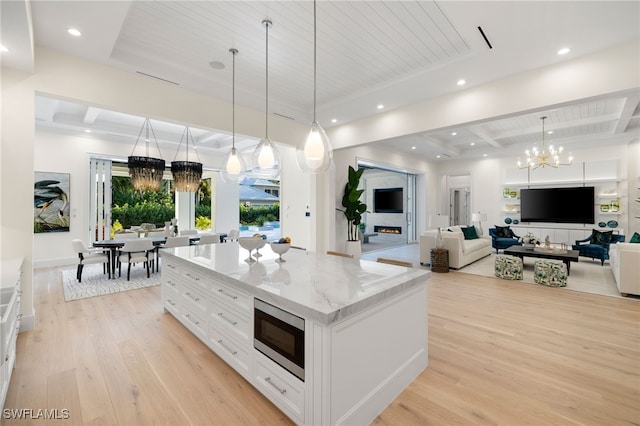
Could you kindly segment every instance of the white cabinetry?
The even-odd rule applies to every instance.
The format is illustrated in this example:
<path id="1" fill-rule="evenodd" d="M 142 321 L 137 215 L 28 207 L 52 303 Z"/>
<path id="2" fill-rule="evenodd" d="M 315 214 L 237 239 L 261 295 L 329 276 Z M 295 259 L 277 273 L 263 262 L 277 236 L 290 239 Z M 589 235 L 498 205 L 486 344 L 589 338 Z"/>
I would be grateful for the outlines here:
<path id="1" fill-rule="evenodd" d="M 21 276 L 22 260 L 12 260 L 10 261 L 2 261 L 2 274 L 0 286 L 0 342 L 1 346 L 0 351 L 1 358 L 0 363 L 0 407 L 4 407 L 5 400 L 16 359 L 16 346 L 17 336 L 20 329 L 21 315 L 20 310 L 21 288 Z"/>

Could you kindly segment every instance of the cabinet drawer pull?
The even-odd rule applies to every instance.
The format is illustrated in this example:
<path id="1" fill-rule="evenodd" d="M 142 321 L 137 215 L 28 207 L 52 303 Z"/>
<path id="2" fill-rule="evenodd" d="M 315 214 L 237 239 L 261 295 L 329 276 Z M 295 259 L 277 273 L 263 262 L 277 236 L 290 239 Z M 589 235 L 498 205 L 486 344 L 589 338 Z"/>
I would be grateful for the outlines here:
<path id="1" fill-rule="evenodd" d="M 22 313 L 21 313 L 17 315 L 17 319 L 20 320 L 22 319 L 23 315 Z"/>
<path id="2" fill-rule="evenodd" d="M 194 297 L 189 293 L 191 292 L 188 292 L 184 294 L 193 300 L 197 302 L 200 300 L 198 297 Z"/>
<path id="3" fill-rule="evenodd" d="M 197 281 L 201 280 L 200 279 L 200 278 L 196 276 L 192 276 L 190 273 L 186 273 L 186 277 L 187 276 Z"/>
<path id="4" fill-rule="evenodd" d="M 167 267 L 171 268 L 169 269 L 173 269 L 177 268 L 175 266 L 171 264 L 167 264 Z"/>
<path id="5" fill-rule="evenodd" d="M 170 305 L 175 306 L 176 304 L 175 302 L 169 299 L 167 301 Z"/>
<path id="6" fill-rule="evenodd" d="M 195 320 L 191 319 L 190 314 L 186 314 L 185 317 L 189 319 L 190 321 L 196 325 L 199 325 L 199 321 L 193 321 Z"/>
<path id="7" fill-rule="evenodd" d="M 217 341 L 218 344 L 233 355 L 234 357 L 237 353 L 237 351 L 234 351 L 227 346 L 223 343 L 222 339 L 221 339 Z"/>
<path id="8" fill-rule="evenodd" d="M 225 289 L 218 289 L 218 293 L 219 292 L 224 295 L 233 299 L 234 300 L 236 300 L 238 297 L 234 295 L 228 293 L 223 290 Z"/>
<path id="9" fill-rule="evenodd" d="M 169 280 L 168 279 L 167 283 L 172 286 L 175 287 L 176 285 L 177 284 L 173 282 Z"/>
<path id="10" fill-rule="evenodd" d="M 271 381 L 271 377 L 266 377 L 265 380 L 268 383 L 276 389 L 281 395 L 285 395 L 286 391 L 286 389 L 282 389 L 274 383 Z"/>
<path id="11" fill-rule="evenodd" d="M 223 312 L 219 312 L 221 313 L 218 313 L 218 316 L 225 320 L 234 326 L 238 325 L 237 324 L 237 321 L 234 321 L 224 316 Z"/>

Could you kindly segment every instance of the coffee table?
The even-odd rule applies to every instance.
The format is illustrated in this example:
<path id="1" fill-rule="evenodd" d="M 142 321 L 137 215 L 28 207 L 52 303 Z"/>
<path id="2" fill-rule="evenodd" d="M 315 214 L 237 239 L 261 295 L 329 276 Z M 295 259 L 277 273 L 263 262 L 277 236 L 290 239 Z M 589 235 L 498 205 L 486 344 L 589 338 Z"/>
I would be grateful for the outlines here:
<path id="1" fill-rule="evenodd" d="M 567 265 L 567 274 L 570 275 L 570 261 L 579 262 L 579 252 L 576 250 L 561 250 L 553 251 L 555 250 L 548 251 L 543 248 L 539 248 L 527 249 L 521 246 L 511 246 L 503 251 L 504 254 L 511 255 L 518 257 L 524 261 L 524 257 L 529 257 L 549 259 L 560 260 Z"/>

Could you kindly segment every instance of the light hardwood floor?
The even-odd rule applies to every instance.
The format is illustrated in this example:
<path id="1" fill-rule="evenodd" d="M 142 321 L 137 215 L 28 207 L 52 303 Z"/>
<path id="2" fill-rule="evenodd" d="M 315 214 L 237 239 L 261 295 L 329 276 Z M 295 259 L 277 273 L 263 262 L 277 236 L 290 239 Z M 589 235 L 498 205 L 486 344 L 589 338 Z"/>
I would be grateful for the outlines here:
<path id="1" fill-rule="evenodd" d="M 373 422 L 378 425 L 476 424 L 533 425 L 553 424 L 618 425 L 640 424 L 640 302 L 569 291 L 460 273 L 434 274 L 429 283 L 429 367 Z M 59 270 L 49 268 L 35 273 L 36 330 L 19 334 L 17 362 L 4 409 L 69 409 L 69 420 L 13 420 L 1 417 L 1 425 L 28 424 L 213 425 L 292 424 L 283 414 L 161 308 L 159 287 L 64 303 Z"/>

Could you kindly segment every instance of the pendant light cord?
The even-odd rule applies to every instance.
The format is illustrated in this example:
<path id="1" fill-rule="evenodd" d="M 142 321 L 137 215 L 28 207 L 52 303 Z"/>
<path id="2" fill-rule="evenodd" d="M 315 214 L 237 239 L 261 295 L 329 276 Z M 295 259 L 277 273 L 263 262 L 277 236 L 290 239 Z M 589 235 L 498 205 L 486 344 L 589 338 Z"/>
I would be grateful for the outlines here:
<path id="1" fill-rule="evenodd" d="M 232 76 L 232 131 L 232 149 L 236 150 L 235 149 L 235 55 L 239 52 L 233 48 L 229 50 L 233 54 Z"/>
<path id="2" fill-rule="evenodd" d="M 317 56 L 316 49 L 317 51 L 316 43 L 317 45 L 316 38 L 317 40 L 316 33 L 316 0 L 314 0 L 314 74 L 313 72 L 314 78 L 314 91 L 313 96 L 314 100 L 313 113 L 313 122 L 316 122 L 316 66 L 317 68 L 316 61 L 317 63 L 316 56 Z"/>
<path id="3" fill-rule="evenodd" d="M 269 77 L 268 79 L 269 73 L 269 45 L 268 41 L 269 33 L 269 28 L 272 24 L 272 22 L 268 20 L 264 20 L 263 23 L 266 28 L 266 73 L 265 82 L 266 80 L 265 87 L 266 96 L 265 105 L 265 137 L 268 138 L 268 114 L 269 114 L 268 110 L 269 88 Z"/>

